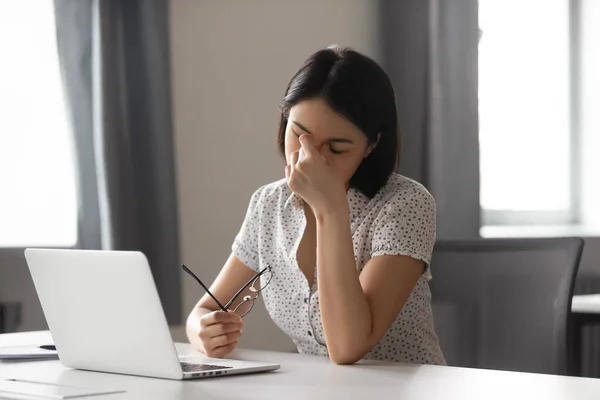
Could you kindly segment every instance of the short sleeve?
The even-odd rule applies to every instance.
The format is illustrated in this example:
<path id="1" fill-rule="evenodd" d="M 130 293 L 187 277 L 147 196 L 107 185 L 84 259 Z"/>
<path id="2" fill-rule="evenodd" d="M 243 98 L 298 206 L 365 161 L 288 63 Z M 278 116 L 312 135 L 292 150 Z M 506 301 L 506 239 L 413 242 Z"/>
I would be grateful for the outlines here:
<path id="1" fill-rule="evenodd" d="M 248 267 L 256 271 L 260 269 L 258 241 L 261 217 L 262 191 L 263 188 L 259 188 L 252 196 L 247 210 L 246 215 L 240 230 L 234 240 L 232 247 L 232 253 L 244 264 Z"/>
<path id="2" fill-rule="evenodd" d="M 371 257 L 386 255 L 405 255 L 425 262 L 427 266 L 427 275 L 429 275 L 429 266 L 436 237 L 436 208 L 434 199 L 426 189 L 419 185 L 412 190 L 399 192 L 389 200 L 380 214 L 375 220 L 374 224 Z"/>

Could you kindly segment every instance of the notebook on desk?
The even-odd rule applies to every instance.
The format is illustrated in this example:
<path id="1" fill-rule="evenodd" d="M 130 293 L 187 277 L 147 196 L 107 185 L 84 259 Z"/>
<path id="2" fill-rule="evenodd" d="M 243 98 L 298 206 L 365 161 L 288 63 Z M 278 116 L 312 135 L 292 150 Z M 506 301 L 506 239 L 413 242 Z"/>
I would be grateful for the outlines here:
<path id="1" fill-rule="evenodd" d="M 125 251 L 26 249 L 25 255 L 42 308 L 62 364 L 68 367 L 88 370 L 173 379 L 192 379 L 277 370 L 279 365 L 271 363 L 214 359 L 197 356 L 192 360 L 179 360 L 146 257 L 141 252 Z"/>
<path id="2" fill-rule="evenodd" d="M 126 392 L 123 390 L 116 390 L 92 388 L 68 385 L 61 385 L 53 383 L 18 379 L 0 379 L 0 398 L 5 399 L 25 400 L 60 399 L 70 399 L 87 398 L 93 396 L 105 395 Z"/>
<path id="3" fill-rule="evenodd" d="M 58 359 L 58 354 L 53 346 L 49 345 L 34 346 L 30 345 L 23 345 L 21 346 L 0 346 L 0 361 L 34 360 L 54 359 Z"/>

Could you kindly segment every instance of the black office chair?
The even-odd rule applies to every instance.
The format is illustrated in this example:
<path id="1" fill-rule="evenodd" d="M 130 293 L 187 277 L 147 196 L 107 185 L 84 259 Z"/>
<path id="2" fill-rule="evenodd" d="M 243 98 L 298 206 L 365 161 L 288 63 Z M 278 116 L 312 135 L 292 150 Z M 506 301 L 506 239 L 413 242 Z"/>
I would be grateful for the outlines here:
<path id="1" fill-rule="evenodd" d="M 16 302 L 9 302 L 7 303 L 0 303 L 0 333 L 8 333 L 17 332 L 18 329 L 21 322 L 21 304 Z"/>
<path id="2" fill-rule="evenodd" d="M 576 276 L 584 244 L 581 238 L 557 238 L 553 239 L 487 239 L 463 241 L 439 241 L 435 247 L 431 264 L 433 278 L 431 282 L 432 302 L 436 331 L 439 337 L 441 346 L 449 365 L 457 366 L 555 374 L 569 374 L 573 367 L 569 365 L 568 343 L 571 300 Z"/>

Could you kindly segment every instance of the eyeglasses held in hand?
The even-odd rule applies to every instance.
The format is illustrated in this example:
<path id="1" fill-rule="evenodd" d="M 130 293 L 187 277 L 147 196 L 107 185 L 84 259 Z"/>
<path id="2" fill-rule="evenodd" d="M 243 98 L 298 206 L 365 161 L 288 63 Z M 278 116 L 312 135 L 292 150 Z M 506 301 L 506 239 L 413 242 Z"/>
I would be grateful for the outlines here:
<path id="1" fill-rule="evenodd" d="M 212 294 L 208 288 L 189 268 L 182 264 L 181 267 L 185 272 L 191 276 L 201 285 L 208 295 L 212 298 L 222 311 L 227 312 L 229 308 L 236 300 L 244 290 L 248 289 L 253 294 L 244 296 L 243 300 L 235 307 L 232 311 L 242 317 L 248 314 L 254 306 L 254 301 L 259 298 L 259 294 L 270 282 L 272 278 L 272 271 L 270 266 L 266 267 L 259 272 L 251 279 L 233 296 L 229 302 L 224 305 L 222 305 L 216 297 Z"/>

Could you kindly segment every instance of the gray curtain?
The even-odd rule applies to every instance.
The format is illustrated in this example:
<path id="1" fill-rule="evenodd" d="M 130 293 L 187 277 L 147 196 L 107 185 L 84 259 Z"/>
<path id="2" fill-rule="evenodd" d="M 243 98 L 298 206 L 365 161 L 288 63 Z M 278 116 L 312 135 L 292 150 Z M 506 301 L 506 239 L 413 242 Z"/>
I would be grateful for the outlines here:
<path id="1" fill-rule="evenodd" d="M 425 185 L 436 199 L 438 215 L 438 239 L 479 238 L 480 218 L 479 181 L 478 102 L 477 98 L 478 62 L 478 0 L 380 0 L 383 58 L 382 62 L 394 85 L 398 104 L 402 147 L 400 173 L 417 180 Z"/>
<path id="2" fill-rule="evenodd" d="M 169 324 L 181 323 L 181 299 L 179 261 L 178 224 L 173 147 L 169 60 L 168 0 L 55 0 L 58 45 L 62 73 L 67 99 L 77 156 L 79 193 L 80 247 L 125 250 L 141 250 L 148 257 Z"/>

